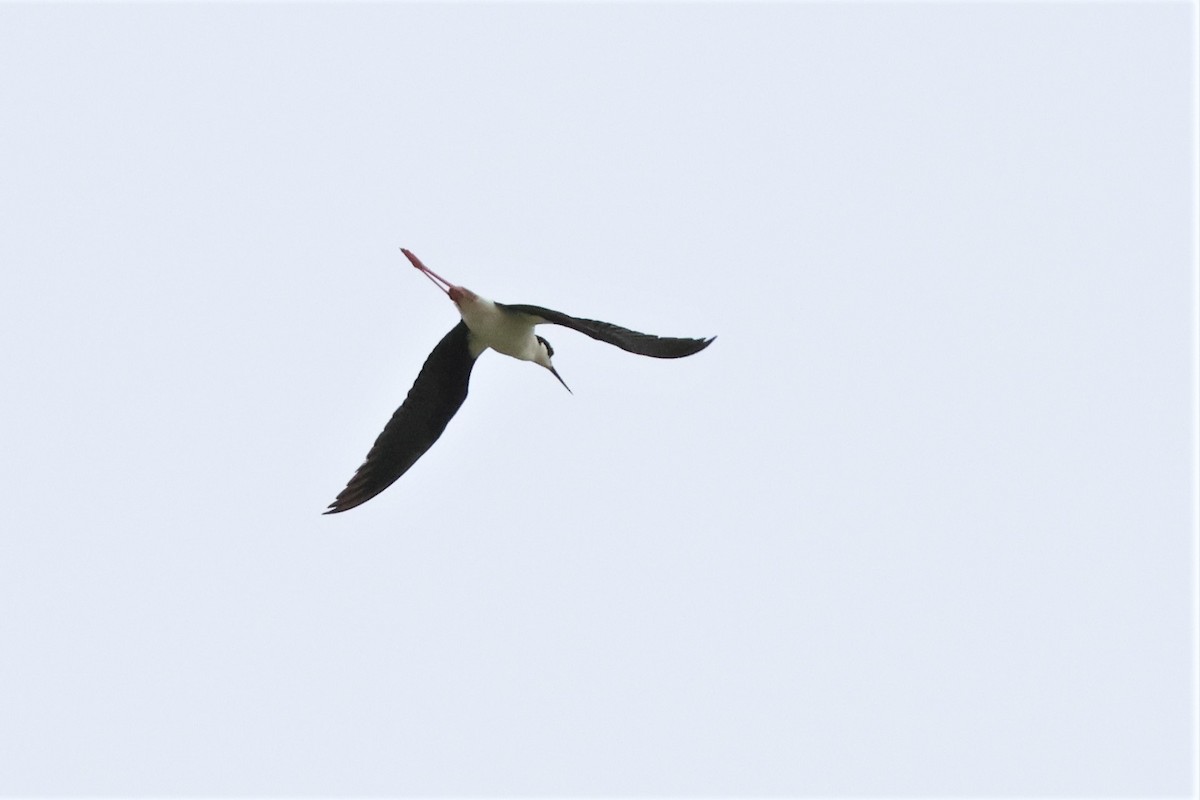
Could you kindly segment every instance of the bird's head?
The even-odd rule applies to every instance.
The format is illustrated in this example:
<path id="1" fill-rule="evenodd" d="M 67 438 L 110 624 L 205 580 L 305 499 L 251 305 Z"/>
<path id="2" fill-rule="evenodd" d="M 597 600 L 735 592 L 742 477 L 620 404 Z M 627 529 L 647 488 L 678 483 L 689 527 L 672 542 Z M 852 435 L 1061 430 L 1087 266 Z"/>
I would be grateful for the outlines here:
<path id="1" fill-rule="evenodd" d="M 573 394 L 565 382 L 556 370 L 551 361 L 554 352 L 553 348 L 547 340 L 541 335 L 536 336 L 537 350 L 535 351 L 534 362 L 550 371 L 554 376 L 569 392 Z"/>

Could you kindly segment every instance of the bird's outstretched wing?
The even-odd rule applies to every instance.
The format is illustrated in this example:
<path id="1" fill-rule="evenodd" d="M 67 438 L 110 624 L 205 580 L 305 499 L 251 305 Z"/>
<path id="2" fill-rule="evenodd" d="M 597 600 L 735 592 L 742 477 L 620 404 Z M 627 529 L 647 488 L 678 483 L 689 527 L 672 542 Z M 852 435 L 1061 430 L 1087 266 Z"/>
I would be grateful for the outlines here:
<path id="1" fill-rule="evenodd" d="M 356 507 L 377 495 L 403 475 L 438 439 L 467 396 L 470 374 L 479 352 L 471 346 L 469 329 L 461 320 L 431 352 L 403 403 L 393 415 L 346 487 L 329 506 L 326 514 L 338 513 Z"/>
<path id="2" fill-rule="evenodd" d="M 638 332 L 605 322 L 574 317 L 546 308 L 530 305 L 508 305 L 497 303 L 502 308 L 536 317 L 538 321 L 561 325 L 583 333 L 597 340 L 614 345 L 628 352 L 658 358 L 678 358 L 692 355 L 706 348 L 715 338 L 684 338 L 662 337 Z"/>

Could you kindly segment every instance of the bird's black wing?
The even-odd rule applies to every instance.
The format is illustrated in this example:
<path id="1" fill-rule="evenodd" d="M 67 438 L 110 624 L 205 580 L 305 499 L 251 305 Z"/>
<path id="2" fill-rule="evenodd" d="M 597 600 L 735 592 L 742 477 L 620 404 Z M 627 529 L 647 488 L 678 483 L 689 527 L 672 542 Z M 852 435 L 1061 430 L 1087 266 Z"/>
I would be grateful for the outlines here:
<path id="1" fill-rule="evenodd" d="M 338 513 L 356 507 L 377 495 L 403 475 L 438 439 L 467 396 L 470 374 L 478 354 L 470 345 L 470 330 L 461 320 L 431 352 L 403 403 L 393 415 L 346 487 L 329 506 L 326 514 Z"/>
<path id="2" fill-rule="evenodd" d="M 501 307 L 538 318 L 542 321 L 567 327 L 585 334 L 599 341 L 611 344 L 631 353 L 658 358 L 679 358 L 695 354 L 708 346 L 716 337 L 702 339 L 663 337 L 638 332 L 605 322 L 574 317 L 546 308 L 530 305 L 508 305 L 497 303 Z"/>

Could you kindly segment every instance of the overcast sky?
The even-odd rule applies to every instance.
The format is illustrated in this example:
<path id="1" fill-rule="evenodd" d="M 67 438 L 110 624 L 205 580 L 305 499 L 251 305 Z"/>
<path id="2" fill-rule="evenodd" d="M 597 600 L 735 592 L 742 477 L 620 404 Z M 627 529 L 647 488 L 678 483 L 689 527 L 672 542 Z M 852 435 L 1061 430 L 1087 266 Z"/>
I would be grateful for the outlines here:
<path id="1" fill-rule="evenodd" d="M 1183 796 L 1195 790 L 1195 505 L 1194 4 L 1178 3 L 191 5 L 0 5 L 0 486 L 0 794 L 1096 795 Z M 565 329 L 542 328 L 573 396 L 539 368 L 488 352 L 475 367 L 469 399 L 440 442 L 392 489 L 345 515 L 320 515 L 353 472 L 457 312 L 400 254 L 403 245 L 450 279 L 498 301 L 538 304 L 663 335 L 720 336 L 706 352 L 677 362 L 638 358 Z"/>

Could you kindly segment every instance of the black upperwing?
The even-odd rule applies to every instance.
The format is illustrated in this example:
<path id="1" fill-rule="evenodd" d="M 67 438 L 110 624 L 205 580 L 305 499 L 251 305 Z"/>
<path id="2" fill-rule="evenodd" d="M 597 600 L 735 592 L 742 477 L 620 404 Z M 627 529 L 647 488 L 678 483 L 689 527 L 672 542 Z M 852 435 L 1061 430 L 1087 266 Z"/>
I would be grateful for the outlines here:
<path id="1" fill-rule="evenodd" d="M 716 337 L 702 339 L 663 337 L 638 332 L 605 322 L 574 317 L 546 308 L 530 305 L 511 305 L 496 303 L 503 308 L 533 316 L 544 322 L 565 326 L 585 334 L 596 340 L 611 344 L 631 353 L 658 358 L 678 358 L 693 355 L 707 347 Z"/>
<path id="2" fill-rule="evenodd" d="M 377 495 L 398 479 L 436 442 L 467 396 L 470 374 L 478 354 L 470 345 L 470 331 L 461 320 L 438 344 L 427 358 L 404 402 L 396 411 L 345 488 L 329 506 L 326 514 L 338 513 L 356 507 Z"/>

